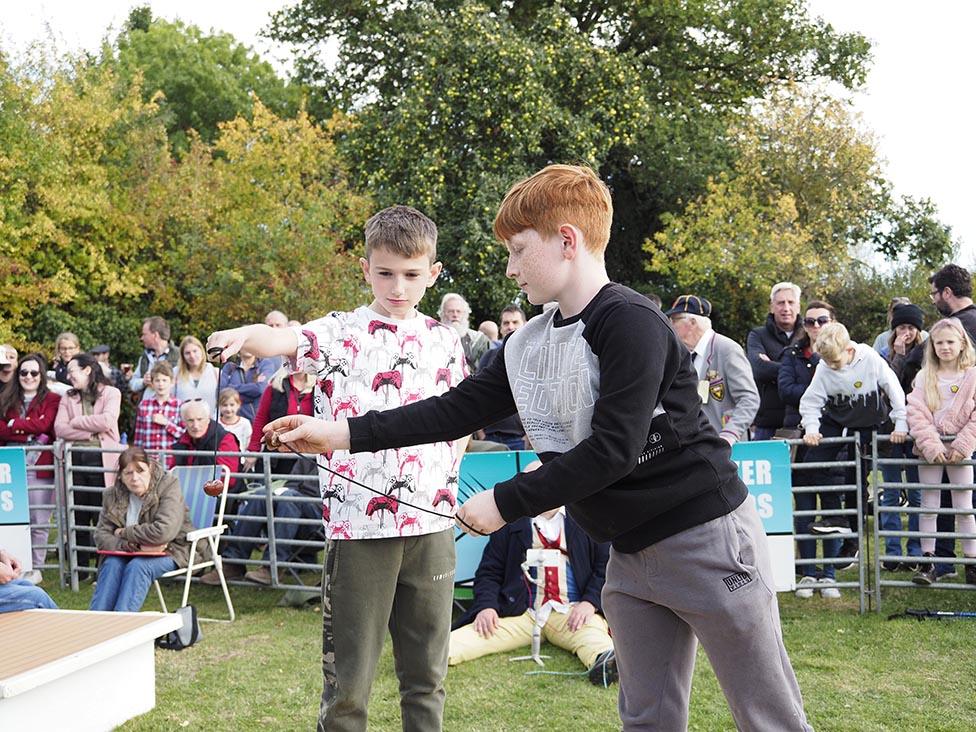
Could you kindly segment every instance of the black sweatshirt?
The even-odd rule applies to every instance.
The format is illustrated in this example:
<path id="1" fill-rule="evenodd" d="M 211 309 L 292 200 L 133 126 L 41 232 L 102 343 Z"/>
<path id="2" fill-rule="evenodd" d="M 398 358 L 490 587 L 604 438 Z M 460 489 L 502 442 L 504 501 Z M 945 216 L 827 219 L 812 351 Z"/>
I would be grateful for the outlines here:
<path id="1" fill-rule="evenodd" d="M 613 282 L 603 287 L 578 316 L 561 319 L 556 308 L 535 318 L 505 339 L 502 352 L 488 367 L 442 395 L 393 410 L 374 412 L 349 420 L 352 453 L 460 438 L 517 411 L 543 466 L 534 472 L 521 473 L 495 486 L 495 499 L 502 517 L 509 522 L 563 505 L 594 541 L 612 541 L 616 551 L 635 552 L 669 536 L 733 511 L 748 495 L 730 458 L 730 446 L 716 434 L 703 414 L 689 352 L 678 339 L 665 315 L 645 297 Z"/>

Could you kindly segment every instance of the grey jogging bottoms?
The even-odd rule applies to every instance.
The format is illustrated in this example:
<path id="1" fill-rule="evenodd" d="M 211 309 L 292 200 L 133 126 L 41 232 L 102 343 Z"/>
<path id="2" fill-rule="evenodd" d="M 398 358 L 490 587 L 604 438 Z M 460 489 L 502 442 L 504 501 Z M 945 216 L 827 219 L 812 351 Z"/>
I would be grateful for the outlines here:
<path id="1" fill-rule="evenodd" d="M 783 642 L 765 534 L 751 497 L 731 513 L 671 536 L 641 551 L 627 554 L 612 550 L 602 600 L 613 633 L 620 680 L 619 711 L 624 730 L 660 730 L 670 732 L 687 729 L 690 692 L 698 638 L 707 652 L 739 730 L 781 732 L 788 730 L 812 730 L 805 717 L 799 688 Z"/>

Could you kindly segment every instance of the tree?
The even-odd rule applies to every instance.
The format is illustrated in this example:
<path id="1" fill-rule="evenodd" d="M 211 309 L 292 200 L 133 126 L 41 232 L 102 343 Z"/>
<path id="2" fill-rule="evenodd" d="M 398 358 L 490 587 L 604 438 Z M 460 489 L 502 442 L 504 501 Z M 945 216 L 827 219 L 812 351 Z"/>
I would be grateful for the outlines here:
<path id="1" fill-rule="evenodd" d="M 188 130 L 196 130 L 205 141 L 212 142 L 216 139 L 219 123 L 251 114 L 251 94 L 256 94 L 268 108 L 283 116 L 293 116 L 301 102 L 301 90 L 298 85 L 284 83 L 271 65 L 227 33 L 205 33 L 196 26 L 153 18 L 149 7 L 137 7 L 131 11 L 128 21 L 115 41 L 115 47 L 104 49 L 103 60 L 118 71 L 121 78 L 128 81 L 141 74 L 144 100 L 157 99 L 173 146 L 178 151 L 186 150 Z"/>
<path id="2" fill-rule="evenodd" d="M 305 319 L 330 308 L 345 308 L 362 300 L 361 279 L 353 252 L 373 203 L 350 188 L 347 172 L 336 154 L 334 139 L 346 122 L 339 116 L 325 125 L 315 125 L 304 112 L 285 120 L 255 99 L 249 115 L 222 124 L 212 146 L 190 131 L 187 151 L 179 160 L 172 158 L 161 113 L 156 103 L 144 101 L 138 73 L 131 81 L 121 80 L 111 66 L 86 59 L 69 59 L 57 66 L 32 58 L 25 67 L 12 68 L 0 57 L 0 292 L 0 339 L 49 352 L 55 335 L 66 328 L 77 332 L 86 348 L 105 341 L 122 360 L 137 356 L 139 322 L 148 315 L 159 314 L 170 320 L 175 334 L 204 334 L 215 328 L 257 321 L 274 306 Z"/>
<path id="3" fill-rule="evenodd" d="M 240 117 L 222 125 L 214 148 L 195 138 L 182 164 L 153 191 L 152 201 L 171 201 L 152 224 L 168 245 L 156 266 L 153 305 L 158 311 L 178 311 L 191 333 L 260 320 L 267 311 L 277 307 L 298 318 L 309 318 L 328 310 L 349 308 L 363 299 L 357 261 L 352 251 L 360 239 L 361 226 L 370 213 L 371 203 L 350 189 L 347 173 L 337 158 L 332 136 L 340 118 L 323 128 L 316 125 L 302 112 L 294 119 L 281 119 L 255 99 L 251 120 Z"/>
<path id="4" fill-rule="evenodd" d="M 863 80 L 868 45 L 860 35 L 839 35 L 821 21 L 808 19 L 803 4 L 795 0 L 751 0 L 743 3 L 625 2 L 617 0 L 560 3 L 542 0 L 391 3 L 303 0 L 275 15 L 269 34 L 297 46 L 296 67 L 299 79 L 310 88 L 310 110 L 321 115 L 340 107 L 358 121 L 341 146 L 381 203 L 414 203 L 429 211 L 445 233 L 442 249 L 456 288 L 471 294 L 477 312 L 488 314 L 512 293 L 497 263 L 502 253 L 491 240 L 490 223 L 502 194 L 513 181 L 549 162 L 585 161 L 597 167 L 612 188 L 617 211 L 608 262 L 612 276 L 627 281 L 644 280 L 641 245 L 665 213 L 700 194 L 708 177 L 728 168 L 733 158 L 726 133 L 731 121 L 748 113 L 748 102 L 788 79 L 828 78 L 852 86 Z M 339 61 L 330 67 L 320 53 L 323 42 L 338 43 Z"/>
<path id="5" fill-rule="evenodd" d="M 165 132 L 156 119 L 156 106 L 142 101 L 137 82 L 122 92 L 112 71 L 79 61 L 60 69 L 36 61 L 26 69 L 1 68 L 4 100 L 0 136 L 3 163 L 0 167 L 0 245 L 3 255 L 3 299 L 0 303 L 0 318 L 21 344 L 32 340 L 32 325 L 43 319 L 45 308 L 71 306 L 82 312 L 92 303 L 102 300 L 122 302 L 143 292 L 141 254 L 149 247 L 137 220 L 129 215 L 128 182 L 167 164 Z"/>
<path id="6" fill-rule="evenodd" d="M 796 281 L 807 293 L 841 292 L 863 250 L 878 246 L 891 258 L 904 254 L 915 263 L 939 261 L 952 250 L 947 231 L 935 219 L 931 206 L 895 207 L 871 135 L 859 128 L 849 106 L 841 100 L 825 97 L 817 90 L 789 88 L 773 96 L 752 115 L 728 132 L 737 147 L 733 170 L 710 180 L 704 193 L 689 203 L 681 213 L 663 215 L 664 228 L 645 244 L 651 272 L 672 279 L 682 291 L 697 291 L 713 299 L 730 332 L 739 333 L 762 318 L 770 284 L 784 280 Z"/>

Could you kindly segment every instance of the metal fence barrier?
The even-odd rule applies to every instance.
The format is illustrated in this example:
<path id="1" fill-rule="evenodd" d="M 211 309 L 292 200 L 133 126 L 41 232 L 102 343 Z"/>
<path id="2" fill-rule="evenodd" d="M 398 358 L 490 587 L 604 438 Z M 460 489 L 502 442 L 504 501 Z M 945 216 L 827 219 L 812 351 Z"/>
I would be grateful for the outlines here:
<path id="1" fill-rule="evenodd" d="M 905 480 L 903 471 L 924 462 L 909 457 L 878 457 L 878 447 L 891 441 L 887 435 L 871 434 L 870 439 L 854 436 L 826 438 L 820 443 L 848 451 L 848 458 L 816 462 L 795 461 L 803 440 L 789 440 L 794 481 L 793 494 L 854 494 L 855 505 L 831 510 L 820 507 L 793 511 L 794 518 L 856 518 L 856 530 L 841 534 L 797 533 L 795 540 L 816 542 L 822 553 L 825 541 L 856 538 L 859 548 L 856 579 L 818 582 L 816 588 L 851 589 L 857 591 L 860 613 L 871 605 L 880 612 L 884 588 L 919 588 L 908 579 L 890 579 L 881 566 L 887 562 L 918 562 L 918 556 L 886 553 L 883 548 L 888 538 L 907 539 L 934 538 L 955 540 L 971 537 L 957 533 L 927 533 L 903 529 L 902 516 L 926 513 L 958 515 L 967 511 L 949 508 L 927 509 L 913 506 L 881 505 L 884 490 L 938 490 L 969 487 L 948 484 L 924 485 Z M 225 522 L 232 527 L 238 522 L 251 525 L 250 536 L 222 536 L 221 548 L 231 540 L 252 548 L 267 547 L 268 558 L 225 558 L 224 565 L 268 567 L 272 588 L 317 592 L 321 576 L 324 535 L 321 518 L 321 499 L 315 496 L 280 494 L 288 481 L 318 481 L 315 473 L 272 472 L 272 458 L 278 467 L 294 465 L 298 457 L 286 453 L 221 453 L 217 455 L 257 459 L 254 472 L 232 472 L 239 485 L 229 494 Z M 89 541 L 78 534 L 85 529 L 83 517 L 91 517 L 96 524 L 101 499 L 78 500 L 83 495 L 100 495 L 104 488 L 87 485 L 81 475 L 103 475 L 109 471 L 82 455 L 102 455 L 101 448 L 75 446 L 59 440 L 50 445 L 24 447 L 29 452 L 52 452 L 54 465 L 29 468 L 29 492 L 36 497 L 53 490 L 53 502 L 33 499 L 30 509 L 51 510 L 50 523 L 31 523 L 31 529 L 50 531 L 47 540 L 33 548 L 45 548 L 48 559 L 36 568 L 44 572 L 57 571 L 60 585 L 77 590 L 81 581 L 94 578 L 95 566 L 80 566 L 79 553 L 95 553 L 93 525 Z M 799 558 L 794 559 L 799 574 L 808 565 L 843 567 L 852 563 L 848 557 Z M 844 471 L 846 477 L 817 485 L 794 485 L 809 481 L 799 476 L 815 470 Z M 275 511 L 284 504 L 304 504 L 310 517 L 275 517 Z M 167 451 L 155 453 L 163 461 L 168 456 L 193 456 L 213 461 L 213 451 Z M 976 585 L 937 582 L 929 587 L 942 590 L 976 590 Z M 883 529 L 880 516 L 898 514 L 899 530 Z M 246 501 L 262 501 L 263 511 L 241 513 Z M 284 526 L 298 526 L 294 538 L 283 538 L 278 535 Z M 866 505 L 860 484 L 869 482 L 871 502 Z M 976 565 L 976 559 L 954 557 L 952 564 Z M 883 470 L 898 471 L 899 480 L 884 480 Z M 39 480 L 36 474 L 53 471 L 53 479 Z M 873 530 L 867 531 L 867 516 L 874 514 Z M 233 584 L 255 586 L 249 582 L 234 578 Z M 864 455 L 863 444 L 870 444 L 870 455 Z M 877 551 L 869 551 L 872 540 Z M 971 459 L 959 465 L 975 464 Z"/>
<path id="2" fill-rule="evenodd" d="M 876 551 L 872 568 L 876 611 L 881 612 L 882 589 L 886 587 L 919 587 L 909 580 L 888 579 L 882 572 L 884 562 L 903 563 L 910 566 L 923 561 L 921 556 L 901 553 L 902 539 L 909 540 L 927 538 L 951 540 L 954 554 L 958 539 L 972 539 L 974 536 L 955 532 L 924 532 L 917 530 L 904 530 L 901 514 L 911 517 L 924 514 L 947 515 L 955 516 L 976 513 L 972 510 L 949 508 L 925 508 L 909 505 L 883 505 L 882 497 L 885 490 L 909 491 L 916 490 L 921 492 L 973 488 L 972 484 L 967 486 L 948 483 L 926 484 L 907 480 L 907 472 L 913 468 L 927 463 L 914 457 L 879 458 L 878 445 L 891 444 L 889 435 L 873 434 L 873 498 L 875 518 L 874 529 Z M 936 556 L 933 560 L 936 566 L 942 565 L 954 573 L 954 566 L 961 564 L 967 566 L 976 564 L 976 558 Z M 957 582 L 937 582 L 926 588 L 941 590 L 976 590 L 976 585 Z M 881 517 L 892 514 L 898 516 L 898 530 L 883 530 Z M 900 549 L 897 554 L 888 554 L 885 546 L 889 538 L 896 538 Z M 896 474 L 897 480 L 887 481 L 884 476 L 885 468 Z M 970 460 L 958 461 L 957 466 L 976 465 L 976 461 Z"/>

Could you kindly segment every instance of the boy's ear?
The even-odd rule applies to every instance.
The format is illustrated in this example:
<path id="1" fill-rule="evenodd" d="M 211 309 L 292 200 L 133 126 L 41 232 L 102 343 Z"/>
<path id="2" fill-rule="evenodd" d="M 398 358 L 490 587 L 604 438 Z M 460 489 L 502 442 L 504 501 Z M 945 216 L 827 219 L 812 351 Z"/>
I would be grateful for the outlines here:
<path id="1" fill-rule="evenodd" d="M 561 238 L 561 248 L 563 257 L 567 259 L 574 259 L 577 255 L 581 246 L 583 245 L 583 236 L 581 231 L 576 227 L 570 224 L 564 224 L 558 228 L 558 234 Z"/>
<path id="2" fill-rule="evenodd" d="M 370 271 L 369 270 L 369 262 L 366 258 L 360 257 L 359 261 L 363 274 L 365 281 L 369 282 Z"/>
<path id="3" fill-rule="evenodd" d="M 435 283 L 441 272 L 443 267 L 442 262 L 438 261 L 432 264 L 430 268 L 430 275 L 427 283 L 427 287 L 431 286 Z"/>

